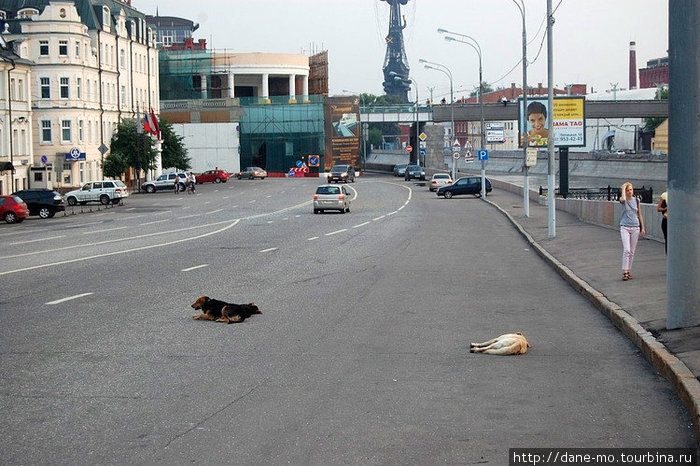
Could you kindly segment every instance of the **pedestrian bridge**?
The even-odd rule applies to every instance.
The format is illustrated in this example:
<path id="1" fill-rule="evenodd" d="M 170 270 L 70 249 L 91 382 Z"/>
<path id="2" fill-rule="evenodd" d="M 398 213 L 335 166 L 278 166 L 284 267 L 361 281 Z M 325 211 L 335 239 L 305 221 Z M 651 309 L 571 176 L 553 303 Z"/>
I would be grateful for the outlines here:
<path id="1" fill-rule="evenodd" d="M 418 105 L 417 114 L 415 104 L 407 104 L 380 106 L 360 106 L 361 122 L 375 123 L 390 122 L 411 123 L 416 121 L 416 115 L 420 122 L 433 121 L 437 123 L 455 121 L 479 121 L 483 112 L 483 116 L 486 121 L 509 121 L 518 119 L 518 108 L 517 101 L 504 103 L 484 103 L 483 108 L 478 104 L 428 105 Z M 646 100 L 644 101 L 585 101 L 585 118 L 633 118 L 668 117 L 668 100 Z"/>
<path id="2" fill-rule="evenodd" d="M 419 105 L 416 110 L 416 105 L 410 104 L 403 104 L 401 105 L 375 106 L 360 106 L 360 118 L 362 122 L 373 123 L 393 122 L 406 123 L 412 123 L 416 121 L 425 122 L 433 120 L 432 105 Z"/>

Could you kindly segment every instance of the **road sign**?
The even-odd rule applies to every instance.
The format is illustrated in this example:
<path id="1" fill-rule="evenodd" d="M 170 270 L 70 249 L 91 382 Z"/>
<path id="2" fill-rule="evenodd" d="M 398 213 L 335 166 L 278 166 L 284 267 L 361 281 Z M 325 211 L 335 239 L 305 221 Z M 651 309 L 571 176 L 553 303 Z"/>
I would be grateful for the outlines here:
<path id="1" fill-rule="evenodd" d="M 308 161 L 309 161 L 308 165 L 312 167 L 316 167 L 320 166 L 320 157 L 317 155 L 309 155 Z"/>
<path id="2" fill-rule="evenodd" d="M 525 164 L 527 167 L 531 167 L 536 165 L 537 159 L 537 148 L 527 148 L 526 159 Z"/>
<path id="3" fill-rule="evenodd" d="M 413 149 L 412 146 L 408 145 L 406 148 L 406 151 L 410 153 L 410 151 L 411 153 Z"/>
<path id="4" fill-rule="evenodd" d="M 42 155 L 41 158 L 41 162 L 42 164 L 46 164 L 48 160 L 48 159 L 46 155 Z"/>
<path id="5" fill-rule="evenodd" d="M 296 167 L 301 168 L 303 165 L 303 161 L 299 160 L 297 160 L 296 163 Z"/>
<path id="6" fill-rule="evenodd" d="M 418 137 L 419 137 L 420 141 L 425 141 L 427 139 L 427 135 L 425 133 L 421 133 Z"/>
<path id="7" fill-rule="evenodd" d="M 422 148 L 419 150 L 419 154 L 422 156 L 425 156 L 426 154 L 426 149 Z"/>
<path id="8" fill-rule="evenodd" d="M 458 151 L 454 151 L 453 154 L 453 158 L 455 159 L 459 159 L 461 157 L 461 153 Z"/>
<path id="9" fill-rule="evenodd" d="M 102 144 L 98 147 L 98 151 L 103 155 L 107 152 L 109 151 L 109 149 L 106 145 Z"/>
<path id="10" fill-rule="evenodd" d="M 460 147 L 460 145 L 459 140 L 455 139 L 452 145 L 454 147 Z"/>
<path id="11" fill-rule="evenodd" d="M 295 175 L 295 174 L 294 170 L 290 170 L 287 175 L 289 176 L 287 177 L 294 177 Z"/>
<path id="12" fill-rule="evenodd" d="M 489 152 L 490 151 L 481 149 L 477 151 L 477 156 L 478 160 L 483 161 L 489 160 L 488 159 Z"/>

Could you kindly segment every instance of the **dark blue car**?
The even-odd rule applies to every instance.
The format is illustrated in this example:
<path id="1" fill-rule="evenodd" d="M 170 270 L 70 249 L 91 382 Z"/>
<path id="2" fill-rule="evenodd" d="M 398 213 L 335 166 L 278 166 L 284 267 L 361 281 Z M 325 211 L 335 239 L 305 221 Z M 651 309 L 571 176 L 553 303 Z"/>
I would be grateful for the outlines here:
<path id="1" fill-rule="evenodd" d="M 448 199 L 454 197 L 452 196 L 469 194 L 479 196 L 481 192 L 481 177 L 477 176 L 461 177 L 452 184 L 438 188 L 437 192 L 437 196 L 443 196 Z M 485 178 L 486 195 L 493 190 L 489 180 Z"/>

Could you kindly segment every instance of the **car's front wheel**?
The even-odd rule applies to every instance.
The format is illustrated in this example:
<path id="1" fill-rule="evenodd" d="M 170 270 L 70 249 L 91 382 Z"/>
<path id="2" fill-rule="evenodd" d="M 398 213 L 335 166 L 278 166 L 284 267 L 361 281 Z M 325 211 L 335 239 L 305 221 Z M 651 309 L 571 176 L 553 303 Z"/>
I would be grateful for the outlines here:
<path id="1" fill-rule="evenodd" d="M 53 213 L 51 208 L 46 207 L 42 207 L 39 211 L 39 217 L 43 219 L 45 219 L 53 217 Z"/>
<path id="2" fill-rule="evenodd" d="M 447 199 L 449 199 L 453 197 L 453 193 L 451 191 L 447 191 L 444 193 L 444 197 Z"/>
<path id="3" fill-rule="evenodd" d="M 151 185 L 147 185 L 149 186 L 146 186 L 146 192 L 149 193 L 155 193 L 156 189 L 155 186 Z"/>
<path id="4" fill-rule="evenodd" d="M 68 197 L 66 201 L 67 201 L 68 205 L 73 206 L 77 205 L 77 200 L 75 197 L 71 196 L 69 197 Z"/>
<path id="5" fill-rule="evenodd" d="M 100 203 L 103 205 L 107 205 L 110 203 L 110 199 L 108 195 L 104 194 L 100 196 Z"/>

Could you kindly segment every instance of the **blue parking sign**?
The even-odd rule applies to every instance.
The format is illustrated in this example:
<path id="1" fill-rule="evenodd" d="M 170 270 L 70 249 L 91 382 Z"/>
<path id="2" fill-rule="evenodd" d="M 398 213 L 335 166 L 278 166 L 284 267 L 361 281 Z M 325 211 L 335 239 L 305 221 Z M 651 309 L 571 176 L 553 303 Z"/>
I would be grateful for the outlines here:
<path id="1" fill-rule="evenodd" d="M 477 150 L 477 156 L 478 160 L 483 161 L 489 160 L 488 159 L 488 150 L 486 150 L 480 149 L 482 150 Z"/>

